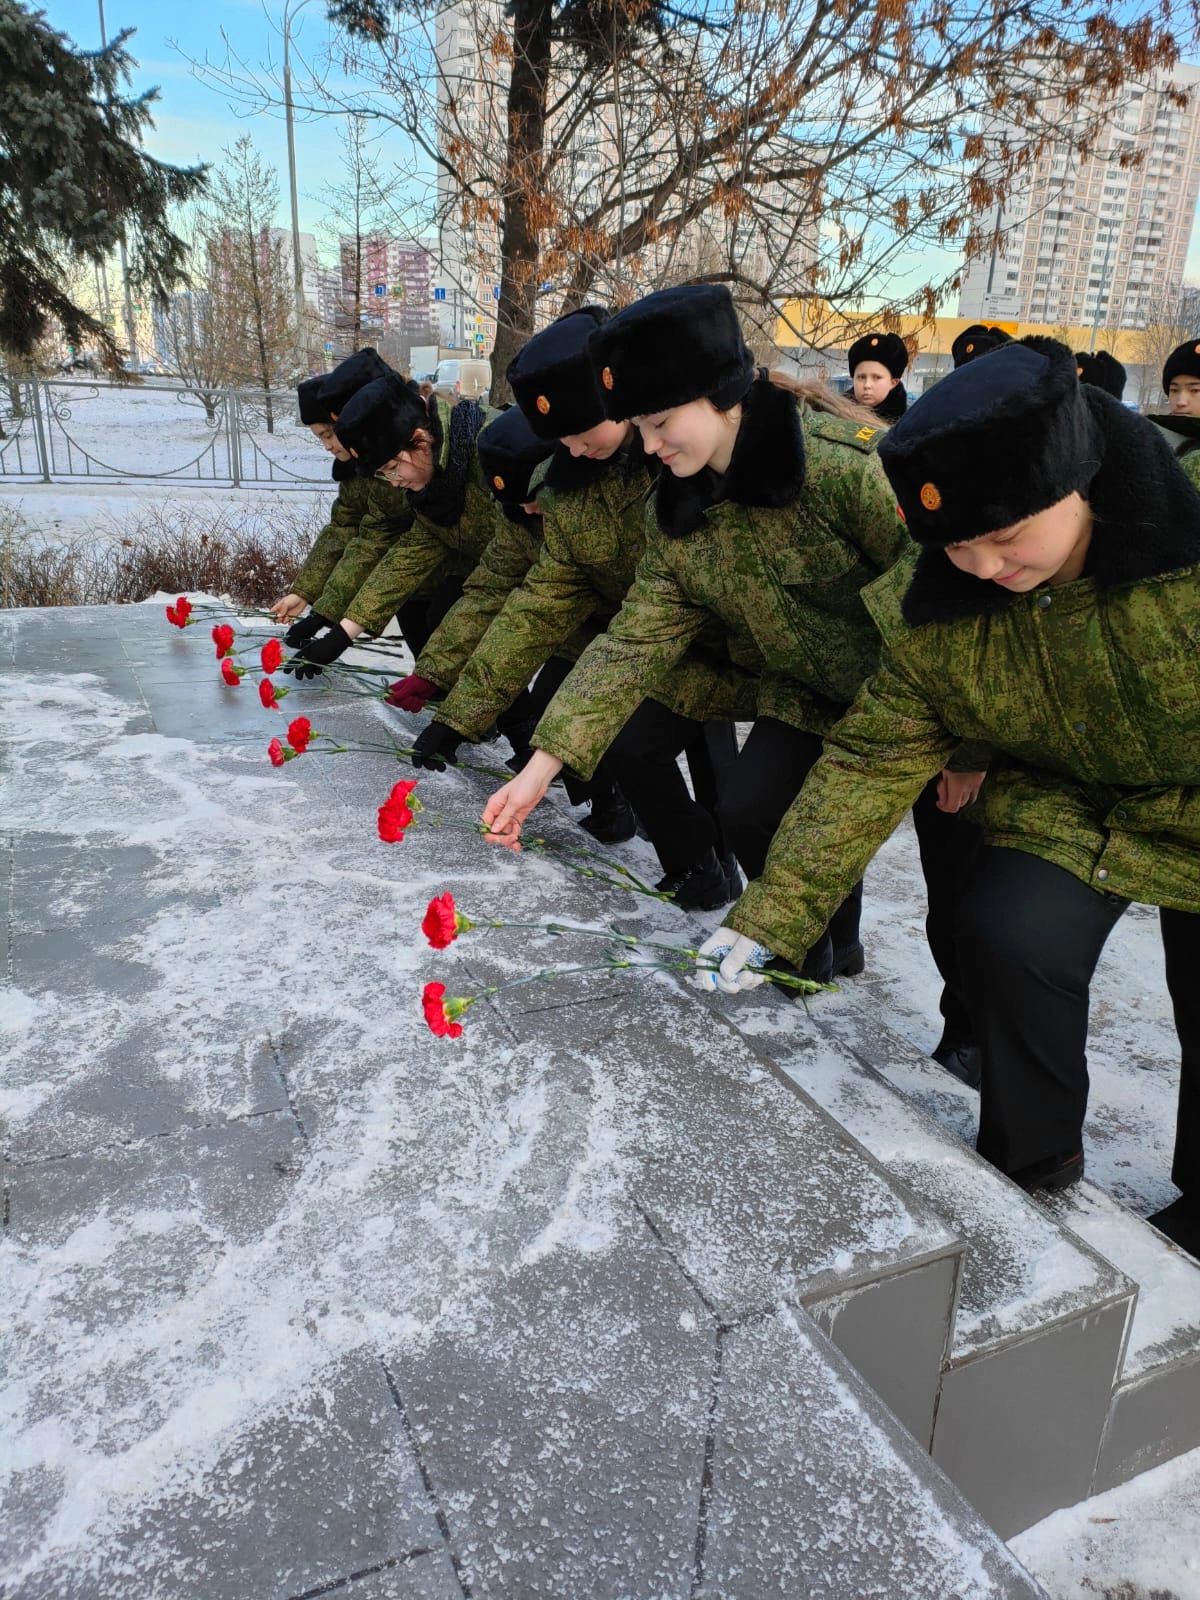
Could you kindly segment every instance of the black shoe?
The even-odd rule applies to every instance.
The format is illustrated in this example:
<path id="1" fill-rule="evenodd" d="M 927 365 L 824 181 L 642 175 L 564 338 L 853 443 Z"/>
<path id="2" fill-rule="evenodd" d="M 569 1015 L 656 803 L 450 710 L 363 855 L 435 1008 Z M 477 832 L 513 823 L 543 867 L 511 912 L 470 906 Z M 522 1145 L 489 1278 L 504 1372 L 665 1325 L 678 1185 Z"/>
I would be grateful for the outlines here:
<path id="1" fill-rule="evenodd" d="M 1084 1176 L 1084 1153 L 1080 1151 L 1070 1155 L 1054 1156 L 1008 1174 L 1012 1181 L 1028 1193 L 1039 1191 L 1053 1192 L 1067 1189 L 1079 1181 Z"/>
<path id="2" fill-rule="evenodd" d="M 861 975 L 865 969 L 865 953 L 861 942 L 832 952 L 831 975 L 835 978 L 840 976 L 851 977 Z"/>
<path id="3" fill-rule="evenodd" d="M 931 1053 L 931 1057 L 948 1072 L 972 1089 L 979 1089 L 981 1081 L 981 1052 L 978 1046 L 972 1045 L 956 1046 L 942 1042 Z"/>
<path id="4" fill-rule="evenodd" d="M 1171 1204 L 1145 1219 L 1180 1248 L 1200 1260 L 1200 1199 L 1194 1196 L 1183 1195 Z"/>
<path id="5" fill-rule="evenodd" d="M 799 969 L 799 975 L 809 980 L 821 983 L 830 983 L 833 977 L 833 949 L 831 939 L 827 933 L 817 944 L 808 951 Z"/>
<path id="6" fill-rule="evenodd" d="M 725 870 L 714 849 L 710 848 L 701 862 L 689 868 L 665 875 L 655 886 L 658 892 L 670 895 L 682 909 L 712 911 L 722 908 L 729 902 L 729 888 Z"/>
<path id="7" fill-rule="evenodd" d="M 637 829 L 636 819 L 632 809 L 620 790 L 615 787 L 591 800 L 589 816 L 580 820 L 580 826 L 599 842 L 608 845 L 624 843 L 634 837 Z"/>

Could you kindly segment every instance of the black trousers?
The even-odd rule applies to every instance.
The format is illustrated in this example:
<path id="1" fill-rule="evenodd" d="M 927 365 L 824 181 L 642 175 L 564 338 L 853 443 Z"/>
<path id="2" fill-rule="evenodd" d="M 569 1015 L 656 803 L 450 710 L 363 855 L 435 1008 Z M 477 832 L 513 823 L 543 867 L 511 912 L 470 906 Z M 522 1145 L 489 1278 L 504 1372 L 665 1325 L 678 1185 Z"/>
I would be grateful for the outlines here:
<path id="1" fill-rule="evenodd" d="M 774 834 L 824 747 L 820 737 L 769 717 L 757 719 L 722 799 L 722 814 L 730 843 L 749 878 L 761 876 Z M 925 787 L 912 810 L 927 893 L 926 927 L 930 950 L 944 983 L 939 1005 L 944 1019 L 943 1042 L 955 1047 L 972 1043 L 971 1023 L 958 967 L 954 928 L 956 900 L 981 836 L 967 813 L 946 814 L 936 807 L 936 779 Z M 835 912 L 826 931 L 836 954 L 858 943 L 862 896 L 861 881 Z"/>
<path id="2" fill-rule="evenodd" d="M 412 598 L 401 605 L 395 615 L 403 637 L 415 660 L 421 653 L 448 611 L 463 594 L 464 576 L 452 576 L 444 579 L 427 595 Z"/>
<path id="3" fill-rule="evenodd" d="M 641 702 L 610 746 L 603 763 L 625 795 L 657 853 L 665 875 L 682 871 L 700 861 L 712 847 L 724 856 L 727 847 L 717 810 L 725 782 L 738 759 L 735 729 L 730 722 L 704 722 L 682 716 L 652 698 Z M 694 798 L 678 766 L 678 757 L 685 752 L 692 777 Z"/>
<path id="4" fill-rule="evenodd" d="M 1057 865 L 1022 851 L 983 845 L 959 904 L 958 941 L 961 969 L 982 1058 L 981 1113 L 977 1149 L 990 1161 L 1007 1173 L 1080 1150 L 1089 1086 L 1086 1053 L 1090 982 L 1104 944 L 1129 902 L 1097 891 Z M 1200 915 L 1164 910 L 1161 915 L 1166 971 L 1182 1053 L 1181 1087 L 1172 1180 L 1187 1194 L 1200 1195 Z"/>

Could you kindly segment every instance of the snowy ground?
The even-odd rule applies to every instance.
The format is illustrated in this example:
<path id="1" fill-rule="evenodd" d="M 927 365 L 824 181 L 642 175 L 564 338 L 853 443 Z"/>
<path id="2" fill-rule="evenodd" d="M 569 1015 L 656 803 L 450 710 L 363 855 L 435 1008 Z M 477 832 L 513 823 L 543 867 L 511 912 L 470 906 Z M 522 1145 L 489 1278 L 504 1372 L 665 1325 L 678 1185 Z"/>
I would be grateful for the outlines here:
<path id="1" fill-rule="evenodd" d="M 431 953 L 415 930 L 426 899 L 451 881 L 466 909 L 510 917 L 614 915 L 635 932 L 683 941 L 696 927 L 672 909 L 588 890 L 547 862 L 498 860 L 466 833 L 382 847 L 369 808 L 396 776 L 388 757 L 309 758 L 273 773 L 262 747 L 281 722 L 242 690 L 221 690 L 204 629 L 169 637 L 130 657 L 155 702 L 154 722 L 130 712 L 130 674 L 106 661 L 83 626 L 6 694 L 3 828 L 38 845 L 16 859 L 13 958 L 0 1026 L 8 1058 L 0 1103 L 17 1163 L 1 1300 L 21 1312 L 3 1393 L 11 1535 L 0 1570 L 19 1597 L 183 1596 L 189 1537 L 232 1574 L 228 1593 L 251 1596 L 263 1563 L 288 1576 L 288 1594 L 315 1594 L 330 1571 L 308 1561 L 312 1526 L 342 1555 L 351 1600 L 460 1593 L 439 1563 L 442 1540 L 392 1447 L 408 1423 L 380 1380 L 377 1353 L 436 1368 L 445 1338 L 461 1351 L 498 1311 L 494 1288 L 512 1270 L 597 1262 L 625 1227 L 620 1203 L 632 1170 L 656 1137 L 595 1064 L 608 1030 L 597 1008 L 558 1009 L 579 992 L 552 985 L 513 1039 L 482 1006 L 468 1014 L 468 1048 L 430 1039 L 414 1016 L 419 983 L 438 975 L 461 993 L 561 956 L 553 941 L 505 934 L 479 956 Z M 1176 1054 L 1153 916 L 1135 911 L 1118 926 L 1097 976 L 1088 1172 L 1143 1213 L 1167 1200 Z M 1014 1546 L 1056 1599 L 1193 1600 L 1200 1594 L 1200 1452 L 1026 1532 Z M 866 893 L 867 977 L 888 1025 L 924 1049 L 936 1039 L 936 978 L 924 946 L 915 841 L 902 828 L 871 869 Z M 281 1453 L 278 1417 L 312 1445 L 311 1469 L 282 1486 L 292 1514 L 267 1527 L 247 1518 Z M 685 1411 L 696 1319 L 684 1308 L 676 1316 L 680 1386 L 662 1397 L 632 1380 L 636 1405 Z M 607 1325 L 589 1329 L 598 1383 L 629 1367 L 637 1340 L 612 1342 Z M 454 772 L 427 783 L 469 816 L 485 780 Z M 631 1324 L 665 1290 L 649 1265 L 637 1295 L 607 1289 Z M 363 1505 L 394 1511 L 387 1544 L 358 1543 Z M 336 718 L 338 701 L 298 691 L 286 710 Z M 52 1242 L 22 1234 L 29 1205 L 52 1223 Z M 571 1482 L 585 1495 L 587 1443 L 579 1439 Z M 495 1460 L 497 1494 L 513 1493 L 513 1462 Z M 637 842 L 620 854 L 649 874 L 649 849 Z M 564 1075 L 553 1041 L 572 1037 L 572 1070 Z M 532 1208 L 528 1193 L 549 1187 L 556 1204 Z M 662 1024 L 679 1043 L 690 1025 Z"/>
<path id="2" fill-rule="evenodd" d="M 0 513 L 10 511 L 17 520 L 13 531 L 43 543 L 72 543 L 79 540 L 118 542 L 139 526 L 143 518 L 177 511 L 199 519 L 236 517 L 250 524 L 268 512 L 274 516 L 289 515 L 300 525 L 330 505 L 334 487 L 327 484 L 319 489 L 238 489 L 175 485 L 164 491 L 162 484 L 13 484 L 0 481 Z"/>

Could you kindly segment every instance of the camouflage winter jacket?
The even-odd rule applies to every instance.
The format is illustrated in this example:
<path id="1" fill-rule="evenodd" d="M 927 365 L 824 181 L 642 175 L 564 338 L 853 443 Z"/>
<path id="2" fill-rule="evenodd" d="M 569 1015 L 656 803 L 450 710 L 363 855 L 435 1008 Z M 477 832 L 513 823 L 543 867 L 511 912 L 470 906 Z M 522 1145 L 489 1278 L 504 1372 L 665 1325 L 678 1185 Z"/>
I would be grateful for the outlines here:
<path id="1" fill-rule="evenodd" d="M 1148 418 L 1162 434 L 1194 487 L 1200 488 L 1200 417 L 1159 414 Z"/>
<path id="2" fill-rule="evenodd" d="M 414 596 L 455 574 L 468 575 L 473 570 L 498 527 L 499 512 L 489 489 L 484 486 L 473 439 L 464 458 L 465 496 L 461 512 L 449 526 L 435 519 L 423 498 L 403 494 L 412 518 L 411 527 L 389 545 L 345 608 L 344 615 L 372 634 L 379 635 L 400 606 Z M 454 411 L 440 398 L 437 402 L 439 421 L 438 472 L 444 474 L 450 464 Z M 483 412 L 481 427 L 493 413 Z M 474 405 L 465 401 L 458 406 Z"/>
<path id="3" fill-rule="evenodd" d="M 356 531 L 348 541 L 342 554 L 312 604 L 315 611 L 335 622 L 340 622 L 347 614 L 348 608 L 361 587 L 394 543 L 412 526 L 413 516 L 404 492 L 395 489 L 380 478 L 364 478 L 359 481 L 367 485 L 367 506 Z"/>
<path id="4" fill-rule="evenodd" d="M 991 843 L 1041 856 L 1096 889 L 1117 896 L 1200 914 L 1200 502 L 1153 428 L 1096 390 L 1088 395 L 1106 433 L 1103 465 L 1088 494 L 1097 518 L 1084 577 L 1016 595 L 958 572 L 939 549 L 909 558 L 864 594 L 884 638 L 883 660 L 847 715 L 826 738 L 824 752 L 775 836 L 762 877 L 750 886 L 727 919 L 731 926 L 791 959 L 800 958 L 959 736 L 986 740 L 996 753 L 975 813 Z"/>
<path id="5" fill-rule="evenodd" d="M 368 509 L 371 480 L 358 474 L 351 463 L 334 462 L 334 477 L 338 484 L 338 491 L 327 523 L 318 536 L 291 586 L 293 592 L 299 595 L 311 605 L 322 592 L 331 575 L 343 556 L 347 546 L 357 533 L 361 522 Z"/>
<path id="6" fill-rule="evenodd" d="M 732 664 L 758 683 L 753 703 L 738 714 L 766 715 L 821 734 L 834 725 L 877 662 L 880 641 L 859 595 L 864 586 L 892 566 L 909 544 L 875 449 L 881 431 L 821 413 L 802 412 L 791 395 L 762 379 L 752 389 L 720 500 L 696 512 L 686 505 L 696 479 L 661 478 L 650 517 L 647 545 L 627 600 L 605 634 L 590 645 L 540 721 L 532 742 L 588 777 L 636 703 L 645 696 L 659 698 L 662 678 L 713 621 L 720 627 Z"/>

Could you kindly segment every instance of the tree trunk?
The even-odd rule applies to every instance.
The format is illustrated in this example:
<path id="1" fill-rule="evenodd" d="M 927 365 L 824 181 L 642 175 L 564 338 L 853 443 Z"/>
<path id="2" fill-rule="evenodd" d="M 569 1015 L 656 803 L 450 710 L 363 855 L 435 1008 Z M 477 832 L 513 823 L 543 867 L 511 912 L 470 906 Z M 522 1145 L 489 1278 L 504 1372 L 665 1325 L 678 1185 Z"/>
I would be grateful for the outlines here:
<path id="1" fill-rule="evenodd" d="M 270 365 L 265 330 L 265 320 L 262 285 L 258 266 L 257 245 L 252 222 L 248 214 L 247 239 L 249 250 L 248 259 L 260 381 L 263 388 L 267 433 L 273 435 L 274 423 L 270 385 Z"/>
<path id="2" fill-rule="evenodd" d="M 501 276 L 496 338 L 492 359 L 491 401 L 498 405 L 512 398 L 504 371 L 533 331 L 540 256 L 539 232 L 530 215 L 530 200 L 541 193 L 551 52 L 552 0 L 514 0 L 512 40 L 514 52 L 507 104 L 507 139 L 501 233 Z"/>

